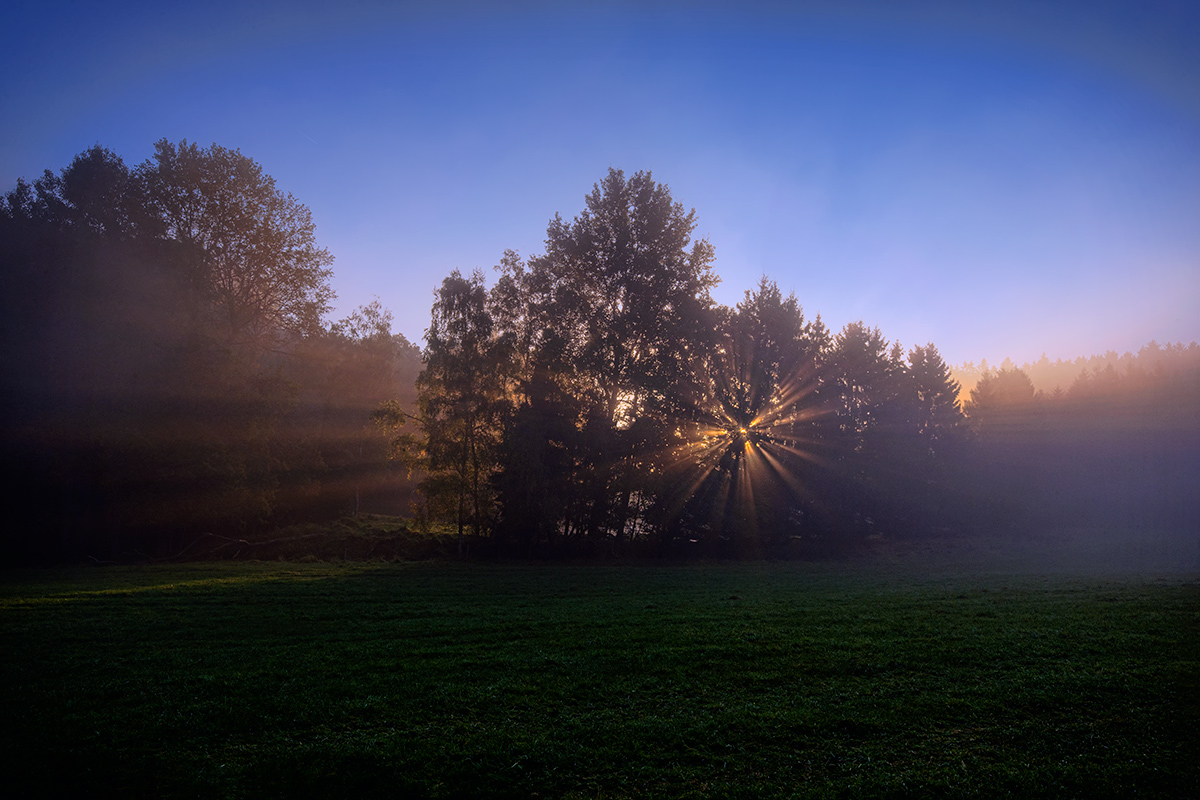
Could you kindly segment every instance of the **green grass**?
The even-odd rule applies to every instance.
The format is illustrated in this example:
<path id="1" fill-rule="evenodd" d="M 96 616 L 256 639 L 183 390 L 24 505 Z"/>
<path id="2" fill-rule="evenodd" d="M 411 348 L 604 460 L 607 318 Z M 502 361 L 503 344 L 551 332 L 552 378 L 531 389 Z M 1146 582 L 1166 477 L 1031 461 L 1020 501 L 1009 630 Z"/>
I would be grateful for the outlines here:
<path id="1" fill-rule="evenodd" d="M 972 574 L 910 560 L 827 564 L 748 564 L 685 566 L 205 564 L 9 573 L 0 585 L 0 617 L 3 786 L 10 796 L 118 796 L 681 797 L 1195 797 L 1200 789 L 1200 586 L 1189 575 L 1113 577 Z"/>

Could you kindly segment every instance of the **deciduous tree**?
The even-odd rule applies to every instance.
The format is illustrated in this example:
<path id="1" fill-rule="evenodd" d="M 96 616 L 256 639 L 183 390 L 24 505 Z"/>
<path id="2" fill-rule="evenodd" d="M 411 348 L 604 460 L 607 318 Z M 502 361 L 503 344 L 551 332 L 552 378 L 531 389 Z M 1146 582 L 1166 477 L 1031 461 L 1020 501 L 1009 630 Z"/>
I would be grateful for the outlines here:
<path id="1" fill-rule="evenodd" d="M 713 334 L 709 290 L 717 281 L 711 270 L 713 251 L 707 240 L 692 241 L 696 213 L 685 210 L 647 171 L 627 176 L 613 168 L 585 199 L 585 209 L 569 223 L 556 215 L 547 229 L 546 251 L 523 264 L 509 257 L 495 292 L 507 298 L 502 322 L 526 354 L 525 387 L 533 380 L 533 365 L 554 363 L 555 384 L 572 401 L 565 406 L 577 410 L 578 456 L 574 485 L 587 494 L 566 505 L 583 518 L 559 523 L 563 529 L 583 530 L 594 542 L 609 534 L 625 535 L 644 453 L 662 445 L 661 441 L 648 441 L 664 427 L 645 423 L 671 406 L 671 396 L 693 367 L 697 343 Z M 553 359 L 539 355 L 548 348 L 554 349 Z"/>
<path id="2" fill-rule="evenodd" d="M 284 336 L 316 332 L 334 294 L 330 284 L 332 255 L 316 245 L 315 228 L 309 209 L 290 195 L 280 191 L 258 163 L 239 152 L 214 144 L 205 149 L 185 140 L 176 145 L 164 139 L 156 143 L 154 156 L 138 169 L 138 177 L 167 237 L 198 249 L 203 258 L 206 285 L 213 294 L 217 326 L 233 345 L 267 346 Z"/>
<path id="3" fill-rule="evenodd" d="M 425 467 L 430 475 L 423 483 L 424 491 L 434 500 L 452 498 L 461 552 L 463 531 L 469 524 L 476 537 L 490 528 L 495 514 L 491 478 L 496 466 L 496 450 L 501 434 L 501 420 L 509 399 L 506 372 L 508 361 L 494 330 L 482 274 L 477 272 L 465 279 L 457 269 L 444 280 L 437 293 L 426 338 L 425 368 L 417 380 L 420 415 L 426 439 Z"/>

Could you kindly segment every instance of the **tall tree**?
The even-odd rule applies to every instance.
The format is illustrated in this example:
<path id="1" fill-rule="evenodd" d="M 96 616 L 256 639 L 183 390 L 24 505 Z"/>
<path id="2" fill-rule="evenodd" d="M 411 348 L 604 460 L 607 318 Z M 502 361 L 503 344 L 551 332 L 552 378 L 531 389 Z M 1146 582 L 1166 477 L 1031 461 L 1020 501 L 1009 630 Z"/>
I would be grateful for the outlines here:
<path id="1" fill-rule="evenodd" d="M 712 334 L 709 290 L 717 281 L 711 270 L 713 251 L 707 240 L 692 241 L 696 214 L 674 201 L 667 186 L 655 182 L 648 171 L 628 176 L 613 168 L 585 199 L 585 210 L 569 223 L 556 215 L 548 227 L 545 253 L 530 259 L 527 267 L 510 258 L 496 290 L 518 299 L 519 313 L 508 313 L 505 323 L 530 354 L 528 365 L 547 362 L 536 354 L 548 346 L 555 350 L 556 381 L 579 412 L 580 460 L 577 468 L 589 470 L 588 479 L 576 481 L 588 496 L 574 507 L 582 510 L 581 528 L 595 541 L 608 534 L 624 535 L 630 520 L 630 506 L 636 491 L 632 475 L 639 462 L 637 455 L 662 443 L 646 440 L 662 427 L 644 424 L 670 402 L 668 398 L 692 367 L 694 344 Z"/>
<path id="2" fill-rule="evenodd" d="M 907 371 L 910 375 L 917 405 L 914 419 L 916 430 L 925 451 L 931 457 L 938 457 L 957 446 L 962 436 L 965 420 L 958 398 L 960 387 L 959 383 L 952 378 L 950 370 L 933 343 L 922 346 L 916 346 L 909 352 Z"/>
<path id="3" fill-rule="evenodd" d="M 370 509 L 387 513 L 407 512 L 406 500 L 411 491 L 408 458 L 412 426 L 406 424 L 416 410 L 415 380 L 422 367 L 420 350 L 391 329 L 392 314 L 377 300 L 356 309 L 320 336 L 310 336 L 275 359 L 285 379 L 297 387 L 295 407 L 288 413 L 286 433 L 295 455 L 284 464 L 293 514 L 318 515 Z"/>
<path id="4" fill-rule="evenodd" d="M 279 191 L 256 163 L 233 150 L 157 144 L 155 157 L 132 171 L 107 148 L 91 147 L 57 175 L 48 171 L 31 184 L 21 181 L 0 202 L 0 333 L 3 338 L 0 377 L 8 413 L 4 415 L 5 470 L 24 471 L 20 494 L 46 500 L 46 543 L 60 555 L 107 554 L 132 546 L 164 552 L 190 530 L 260 524 L 276 511 L 280 484 L 297 450 L 282 439 L 298 393 L 281 360 L 294 357 L 300 338 L 320 334 L 321 316 L 331 296 L 327 252 L 316 246 L 308 209 Z M 289 352 L 266 358 L 267 348 L 287 340 Z"/>
<path id="5" fill-rule="evenodd" d="M 834 339 L 825 376 L 832 389 L 835 414 L 842 440 L 840 444 L 843 452 L 861 452 L 882 422 L 882 413 L 888 401 L 896 392 L 896 376 L 904 369 L 898 353 L 889 351 L 889 344 L 878 328 L 869 328 L 860 321 L 846 324 Z"/>
<path id="6" fill-rule="evenodd" d="M 214 295 L 217 324 L 232 344 L 264 346 L 283 336 L 316 332 L 334 294 L 330 284 L 332 255 L 316 243 L 310 209 L 276 188 L 275 182 L 254 159 L 215 144 L 206 149 L 185 140 L 176 145 L 164 139 L 156 143 L 154 156 L 138 169 L 139 178 L 167 237 L 200 250 L 206 272 L 206 283 Z"/>
<path id="7" fill-rule="evenodd" d="M 889 511 L 880 488 L 880 477 L 891 470 L 903 448 L 903 438 L 909 428 L 913 391 L 904 369 L 903 351 L 898 344 L 889 344 L 878 328 L 871 328 L 860 322 L 847 323 L 834 339 L 823 374 L 830 414 L 828 422 L 829 465 L 835 476 L 824 488 L 831 517 L 839 529 L 859 534 L 872 532 Z"/>
<path id="8" fill-rule="evenodd" d="M 520 403 L 507 421 L 500 450 L 500 470 L 496 482 L 502 513 L 497 532 L 503 546 L 518 546 L 525 554 L 557 546 L 568 522 L 579 517 L 577 506 L 582 496 L 579 481 L 587 479 L 579 469 L 584 441 L 578 422 L 581 417 L 579 402 L 564 389 L 569 372 L 561 359 L 561 343 L 551 333 L 534 356 L 528 376 L 520 382 Z"/>
<path id="9" fill-rule="evenodd" d="M 685 534 L 702 539 L 708 551 L 771 545 L 789 535 L 789 519 L 801 498 L 803 481 L 815 442 L 813 424 L 819 413 L 817 369 L 826 343 L 823 326 L 806 322 L 795 295 L 784 298 L 776 285 L 764 277 L 736 308 L 718 311 L 717 337 L 687 383 L 688 408 L 671 419 L 681 444 L 671 452 L 662 470 L 667 479 L 659 498 L 678 511 L 658 510 L 682 515 L 676 524 L 665 525 L 662 533 L 669 539 Z"/>
<path id="10" fill-rule="evenodd" d="M 424 490 L 434 503 L 451 501 L 458 533 L 460 554 L 464 530 L 469 524 L 476 537 L 490 528 L 494 516 L 491 478 L 496 466 L 496 450 L 501 432 L 501 419 L 509 398 L 502 341 L 495 336 L 482 274 L 477 271 L 468 279 L 455 269 L 438 290 L 426 336 L 425 367 L 417 381 L 420 412 L 426 440 L 426 468 L 430 474 L 423 483 Z"/>

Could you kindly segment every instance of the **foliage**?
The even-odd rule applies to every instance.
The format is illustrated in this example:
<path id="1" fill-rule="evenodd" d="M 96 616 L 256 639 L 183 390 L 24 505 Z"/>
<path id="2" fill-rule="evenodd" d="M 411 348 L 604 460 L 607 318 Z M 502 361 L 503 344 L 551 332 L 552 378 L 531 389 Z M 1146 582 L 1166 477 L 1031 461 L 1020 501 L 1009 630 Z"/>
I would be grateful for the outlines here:
<path id="1" fill-rule="evenodd" d="M 628 178 L 619 170 L 611 170 L 585 199 L 585 210 L 569 224 L 557 215 L 547 229 L 546 252 L 523 263 L 513 254 L 507 255 L 492 298 L 503 336 L 512 343 L 520 383 L 514 401 L 523 436 L 538 436 L 531 427 L 551 414 L 571 414 L 540 435 L 558 451 L 535 453 L 508 436 L 507 453 L 523 450 L 522 463 L 505 469 L 499 482 L 512 499 L 504 507 L 515 514 L 507 528 L 561 533 L 599 551 L 611 539 L 619 544 L 629 538 L 640 486 L 650 465 L 645 456 L 664 447 L 664 416 L 691 370 L 696 345 L 711 328 L 712 249 L 706 240 L 691 241 L 695 220 L 650 173 L 639 172 Z M 547 504 L 529 500 L 552 486 L 557 499 Z M 551 465 L 568 468 L 566 473 L 546 475 Z"/>
<path id="2" fill-rule="evenodd" d="M 503 342 L 495 337 L 481 273 L 465 279 L 457 270 L 445 279 L 434 303 L 431 323 L 426 335 L 425 367 L 417 380 L 422 428 L 426 437 L 425 456 L 422 466 L 429 474 L 422 482 L 423 493 L 433 502 L 452 508 L 460 539 L 469 524 L 475 536 L 491 528 L 493 518 L 491 481 L 500 434 L 500 421 L 508 391 Z"/>
<path id="3" fill-rule="evenodd" d="M 965 410 L 976 425 L 987 425 L 998 426 L 1007 424 L 1012 415 L 1025 412 L 1034 405 L 1037 394 L 1028 376 L 1019 369 L 1003 369 L 996 372 L 987 372 L 970 392 L 970 400 L 965 406 Z"/>
<path id="4" fill-rule="evenodd" d="M 841 547 L 848 536 L 871 534 L 876 523 L 895 533 L 940 524 L 945 463 L 956 456 L 963 419 L 948 370 L 932 345 L 912 350 L 906 363 L 903 349 L 858 321 L 832 337 L 820 319 L 806 321 L 795 295 L 785 298 L 767 277 L 734 310 L 715 305 L 711 299 L 713 250 L 706 240 L 690 240 L 697 221 L 648 173 L 610 172 L 585 199 L 585 210 L 569 224 L 556 214 L 547 231 L 546 252 L 524 261 L 511 250 L 504 255 L 494 287 L 486 293 L 481 275 L 447 277 L 434 308 L 423 397 L 442 404 L 422 406 L 428 453 L 440 460 L 423 486 L 452 519 L 496 519 L 495 541 L 518 552 L 665 553 L 697 549 L 711 555 L 783 553 L 803 539 Z M 478 485 L 496 488 L 495 504 L 481 491 L 486 507 L 473 499 Z M 478 450 L 482 469 L 468 468 Z"/>
<path id="5" fill-rule="evenodd" d="M 908 369 L 915 397 L 914 420 L 928 456 L 937 459 L 960 444 L 965 420 L 958 399 L 960 387 L 935 346 L 930 343 L 925 346 L 915 346 L 908 356 Z"/>
<path id="6" fill-rule="evenodd" d="M 748 292 L 735 310 L 718 309 L 717 338 L 694 365 L 684 395 L 686 401 L 674 420 L 681 441 L 660 467 L 664 480 L 659 490 L 658 512 L 662 515 L 664 544 L 694 541 L 710 554 L 749 552 L 779 545 L 795 535 L 813 532 L 795 518 L 812 498 L 805 485 L 811 476 L 810 461 L 821 446 L 823 405 L 817 378 L 830 343 L 821 321 L 806 323 L 795 295 L 783 298 L 776 285 L 764 277 L 756 291 Z"/>
<path id="7" fill-rule="evenodd" d="M 1161 344 L 1152 340 L 1135 352 L 1118 353 L 1112 350 L 1103 353 L 1069 359 L 1058 358 L 1052 361 L 1044 354 L 1038 360 L 1020 365 L 1019 369 L 1027 375 L 1037 390 L 1049 396 L 1057 392 L 1065 393 L 1086 373 L 1085 381 L 1095 375 L 1112 370 L 1118 377 L 1140 375 L 1146 378 L 1160 377 L 1193 369 L 1200 354 L 1200 345 L 1194 342 L 1187 345 L 1180 343 Z M 965 391 L 969 391 L 984 373 L 997 371 L 984 360 L 979 365 L 969 362 L 952 367 L 953 374 L 962 384 Z M 1018 368 L 1010 359 L 1005 359 L 1002 368 L 1012 370 Z"/>
<path id="8" fill-rule="evenodd" d="M 317 332 L 334 294 L 329 285 L 333 256 L 316 245 L 311 212 L 291 195 L 280 192 L 259 164 L 239 153 L 216 145 L 203 149 L 185 140 L 176 145 L 164 139 L 156 143 L 154 156 L 137 171 L 155 220 L 168 238 L 199 251 L 205 268 L 205 283 L 213 297 L 217 323 L 231 344 L 266 343 L 288 334 Z"/>
<path id="9" fill-rule="evenodd" d="M 390 333 L 390 316 L 375 304 L 326 331 L 321 320 L 331 296 L 328 252 L 316 246 L 310 213 L 292 197 L 280 192 L 258 164 L 234 150 L 163 142 L 150 160 L 131 171 L 113 152 L 97 146 L 81 154 L 57 176 L 49 171 L 31 184 L 22 181 L 0 201 L 0 383 L 4 487 L 18 520 L 0 541 L 0 559 L 110 558 L 175 552 L 202 530 L 241 533 L 302 515 L 354 510 L 363 496 L 379 497 L 385 446 L 368 413 L 388 397 L 412 404 L 417 349 Z"/>
<path id="10" fill-rule="evenodd" d="M 175 554 L 202 533 L 240 540 L 283 524 L 412 507 L 421 531 L 446 522 L 486 553 L 527 555 L 770 557 L 852 550 L 869 538 L 891 539 L 1031 517 L 1058 522 L 1107 519 L 1193 527 L 1200 514 L 1192 487 L 1200 478 L 1200 347 L 1150 343 L 1138 353 L 1072 361 L 1073 382 L 1048 394 L 1007 359 L 999 371 L 972 365 L 969 401 L 959 406 L 961 386 L 932 343 L 909 349 L 859 320 L 833 333 L 766 277 L 732 309 L 713 302 L 713 247 L 693 237 L 697 220 L 648 172 L 608 171 L 573 220 L 551 219 L 543 252 L 525 260 L 508 250 L 490 290 L 482 273 L 448 275 L 437 292 L 423 352 L 392 330 L 392 316 L 378 300 L 328 324 L 332 255 L 317 245 L 310 211 L 240 151 L 161 140 L 152 158 L 132 170 L 113 152 L 96 145 L 64 169 L 17 185 L 0 200 L 0 463 L 7 503 L 22 523 L 0 538 L 0 559 L 150 558 Z"/>

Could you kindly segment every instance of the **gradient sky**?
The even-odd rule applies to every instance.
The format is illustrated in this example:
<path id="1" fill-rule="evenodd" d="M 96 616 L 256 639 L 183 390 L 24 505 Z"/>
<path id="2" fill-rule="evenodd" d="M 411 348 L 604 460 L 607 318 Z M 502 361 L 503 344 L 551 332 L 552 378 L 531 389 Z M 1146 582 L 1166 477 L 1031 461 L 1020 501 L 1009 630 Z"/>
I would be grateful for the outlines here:
<path id="1" fill-rule="evenodd" d="M 378 295 L 408 339 L 421 342 L 435 288 L 451 269 L 491 271 L 506 247 L 527 255 L 542 251 L 547 221 L 557 212 L 570 219 L 609 167 L 650 170 L 689 208 L 716 249 L 717 300 L 732 305 L 766 273 L 834 329 L 859 318 L 908 346 L 933 341 L 950 362 L 1064 357 L 1136 349 L 1147 341 L 1200 340 L 1200 6 L 1184 2 L 1090 3 L 746 3 L 516 3 L 500 9 L 473 3 L 250 3 L 8 3 L 0 16 L 6 35 L 0 54 L 0 188 L 66 164 L 97 142 L 140 164 L 160 137 L 240 148 L 314 212 L 319 242 L 335 254 L 336 318 Z"/>

